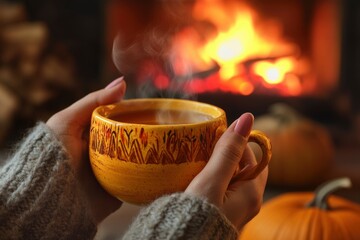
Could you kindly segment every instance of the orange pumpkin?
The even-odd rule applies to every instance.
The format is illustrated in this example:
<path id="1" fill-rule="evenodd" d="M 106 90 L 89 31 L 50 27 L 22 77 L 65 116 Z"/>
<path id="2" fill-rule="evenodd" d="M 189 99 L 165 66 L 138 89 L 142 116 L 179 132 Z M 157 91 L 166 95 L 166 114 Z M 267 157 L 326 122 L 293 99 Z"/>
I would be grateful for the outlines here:
<path id="1" fill-rule="evenodd" d="M 319 188 L 315 192 L 315 198 L 313 193 L 304 192 L 294 193 L 288 193 L 274 198 L 265 203 L 257 216 L 245 226 L 240 236 L 240 240 L 341 240 L 356 240 L 360 239 L 360 205 L 356 203 L 337 196 L 329 196 L 329 194 L 341 187 L 348 187 L 352 184 L 348 178 L 341 178 L 329 182 Z"/>
<path id="2" fill-rule="evenodd" d="M 282 104 L 276 104 L 270 109 L 270 113 L 256 118 L 254 128 L 263 131 L 270 139 L 272 143 L 272 160 L 269 165 L 268 185 L 299 187 L 316 186 L 326 179 L 325 173 L 329 171 L 332 166 L 334 153 L 333 143 L 330 134 L 322 125 L 303 116 L 302 116 L 289 106 Z M 256 148 L 254 152 L 259 152 Z"/>

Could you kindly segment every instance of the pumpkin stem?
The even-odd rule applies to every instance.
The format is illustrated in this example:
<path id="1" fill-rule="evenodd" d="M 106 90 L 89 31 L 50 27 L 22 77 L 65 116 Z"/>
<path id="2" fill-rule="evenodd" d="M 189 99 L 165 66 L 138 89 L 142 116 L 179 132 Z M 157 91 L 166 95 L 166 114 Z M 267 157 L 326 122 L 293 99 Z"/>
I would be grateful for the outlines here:
<path id="1" fill-rule="evenodd" d="M 295 109 L 288 105 L 283 103 L 275 103 L 277 104 L 273 104 L 270 108 L 270 114 L 279 119 L 284 123 L 289 122 L 297 121 L 297 120 L 302 117 L 300 115 Z"/>
<path id="2" fill-rule="evenodd" d="M 309 203 L 308 202 L 307 207 L 315 207 L 326 210 L 329 209 L 328 200 L 329 195 L 334 192 L 340 188 L 350 188 L 351 186 L 351 180 L 346 177 L 342 177 L 344 178 L 340 178 L 326 182 L 315 189 L 315 196 L 313 200 Z"/>

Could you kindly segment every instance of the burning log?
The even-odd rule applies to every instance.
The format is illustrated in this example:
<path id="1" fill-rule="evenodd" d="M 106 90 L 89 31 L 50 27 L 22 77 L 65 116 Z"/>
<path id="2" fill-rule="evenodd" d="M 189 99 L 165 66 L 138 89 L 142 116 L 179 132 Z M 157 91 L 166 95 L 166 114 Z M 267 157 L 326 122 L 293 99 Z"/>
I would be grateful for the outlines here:
<path id="1" fill-rule="evenodd" d="M 214 63 L 214 65 L 210 68 L 206 70 L 202 71 L 200 71 L 188 74 L 189 75 L 176 76 L 174 77 L 174 81 L 177 82 L 185 82 L 197 78 L 204 79 L 216 73 L 220 70 L 221 66 L 216 63 Z"/>

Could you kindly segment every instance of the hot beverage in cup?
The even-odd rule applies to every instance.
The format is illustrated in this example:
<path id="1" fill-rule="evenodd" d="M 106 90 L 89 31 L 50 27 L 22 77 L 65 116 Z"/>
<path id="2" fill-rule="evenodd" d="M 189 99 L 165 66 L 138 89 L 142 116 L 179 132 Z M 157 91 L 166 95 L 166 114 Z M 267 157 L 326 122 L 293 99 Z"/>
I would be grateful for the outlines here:
<path id="1" fill-rule="evenodd" d="M 109 117 L 113 120 L 122 122 L 142 124 L 160 125 L 181 124 L 188 124 L 200 122 L 209 120 L 213 118 L 211 115 L 205 114 L 195 111 L 164 109 L 163 110 L 145 109 L 146 110 L 128 112 L 120 113 L 116 115 Z"/>

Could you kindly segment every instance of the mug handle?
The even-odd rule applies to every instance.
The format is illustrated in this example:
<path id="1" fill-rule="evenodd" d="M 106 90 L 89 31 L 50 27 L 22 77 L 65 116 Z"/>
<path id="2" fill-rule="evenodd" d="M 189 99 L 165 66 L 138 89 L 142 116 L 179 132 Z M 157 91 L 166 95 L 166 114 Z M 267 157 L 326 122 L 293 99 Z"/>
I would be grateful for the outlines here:
<path id="1" fill-rule="evenodd" d="M 250 180 L 256 178 L 264 169 L 269 164 L 271 157 L 272 154 L 271 145 L 270 139 L 262 132 L 258 130 L 252 130 L 249 136 L 248 142 L 253 142 L 259 145 L 261 149 L 262 153 L 262 157 L 261 161 L 256 164 L 256 165 L 242 172 L 241 169 L 238 175 L 237 173 L 233 179 L 234 180 Z"/>

